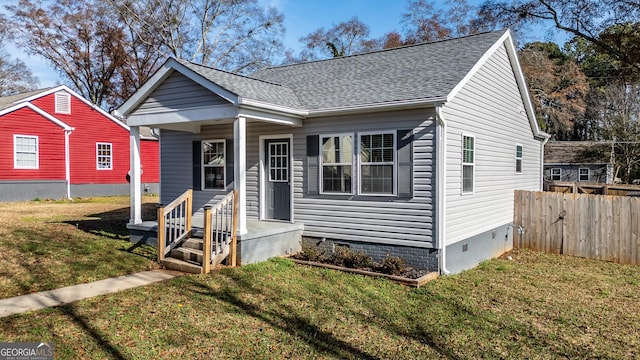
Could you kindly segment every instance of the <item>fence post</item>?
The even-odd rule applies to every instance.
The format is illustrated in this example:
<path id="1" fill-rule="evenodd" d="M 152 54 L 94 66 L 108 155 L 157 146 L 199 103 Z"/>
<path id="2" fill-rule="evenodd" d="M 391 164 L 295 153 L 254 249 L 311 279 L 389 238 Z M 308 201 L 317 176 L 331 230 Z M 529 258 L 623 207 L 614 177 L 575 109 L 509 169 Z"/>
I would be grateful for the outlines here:
<path id="1" fill-rule="evenodd" d="M 203 248 L 203 256 L 202 273 L 206 274 L 210 272 L 211 256 L 211 233 L 212 221 L 211 217 L 212 207 L 207 205 L 204 209 L 204 225 Z"/>
<path id="2" fill-rule="evenodd" d="M 160 262 L 164 259 L 165 252 L 165 234 L 166 228 L 165 219 L 164 208 L 162 204 L 157 204 L 157 223 L 158 221 L 157 230 L 157 248 L 158 252 L 157 261 Z"/>

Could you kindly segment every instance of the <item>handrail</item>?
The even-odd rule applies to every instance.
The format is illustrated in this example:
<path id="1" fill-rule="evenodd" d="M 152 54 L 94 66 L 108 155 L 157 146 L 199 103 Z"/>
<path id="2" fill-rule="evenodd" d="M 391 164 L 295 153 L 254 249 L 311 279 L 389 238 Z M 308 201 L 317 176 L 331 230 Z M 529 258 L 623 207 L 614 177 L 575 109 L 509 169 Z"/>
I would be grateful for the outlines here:
<path id="1" fill-rule="evenodd" d="M 192 205 L 193 193 L 192 189 L 188 189 L 181 195 L 166 206 L 160 205 L 157 210 L 158 229 L 157 233 L 158 249 L 158 261 L 163 260 L 166 254 L 179 244 L 185 239 L 191 236 L 192 226 Z"/>
<path id="2" fill-rule="evenodd" d="M 227 195 L 214 206 L 208 206 L 204 208 L 204 226 L 203 267 L 202 272 L 207 273 L 210 271 L 211 263 L 219 263 L 229 255 L 229 266 L 236 267 L 236 255 L 237 241 L 236 237 L 238 204 L 238 191 L 235 190 Z M 228 254 L 224 254 L 228 245 Z"/>

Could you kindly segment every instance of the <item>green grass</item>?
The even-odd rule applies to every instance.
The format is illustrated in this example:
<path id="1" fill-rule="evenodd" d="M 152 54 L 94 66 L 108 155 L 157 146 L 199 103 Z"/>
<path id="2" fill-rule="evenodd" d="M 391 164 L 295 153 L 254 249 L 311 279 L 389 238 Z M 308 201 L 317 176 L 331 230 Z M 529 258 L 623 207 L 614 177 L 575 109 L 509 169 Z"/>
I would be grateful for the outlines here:
<path id="1" fill-rule="evenodd" d="M 440 278 L 419 289 L 408 288 L 385 280 L 296 265 L 284 259 L 215 272 L 209 275 L 186 276 L 169 281 L 87 300 L 60 307 L 5 318 L 0 326 L 0 341 L 54 341 L 57 359 L 84 358 L 127 358 L 138 359 L 171 358 L 257 359 L 310 358 L 333 359 L 466 359 L 635 358 L 640 352 L 639 267 L 635 267 L 528 251 L 518 251 L 511 254 L 513 261 L 498 259 L 485 262 L 478 267 L 459 275 Z"/>
<path id="2" fill-rule="evenodd" d="M 4 298 L 122 275 L 159 267 L 155 262 L 155 249 L 148 246 L 133 247 L 128 241 L 127 224 L 129 197 L 107 197 L 105 198 L 86 198 L 79 201 L 41 201 L 6 203 L 0 203 L 0 294 L 0 298 Z"/>

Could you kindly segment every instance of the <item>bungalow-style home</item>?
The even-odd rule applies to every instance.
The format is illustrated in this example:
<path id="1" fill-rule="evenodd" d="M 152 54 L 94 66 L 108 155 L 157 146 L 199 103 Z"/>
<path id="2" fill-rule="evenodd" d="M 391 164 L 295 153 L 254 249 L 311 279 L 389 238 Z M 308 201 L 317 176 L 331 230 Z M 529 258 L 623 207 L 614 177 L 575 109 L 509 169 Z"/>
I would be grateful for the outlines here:
<path id="1" fill-rule="evenodd" d="M 544 179 L 546 184 L 554 181 L 569 182 L 578 182 L 601 183 L 611 184 L 614 183 L 614 168 L 611 156 L 611 144 L 605 144 L 601 142 L 587 141 L 550 141 L 545 145 L 544 166 Z"/>
<path id="2" fill-rule="evenodd" d="M 212 205 L 232 190 L 238 190 L 238 251 L 241 264 L 299 250 L 302 241 L 330 250 L 338 245 L 366 251 L 379 261 L 388 255 L 402 257 L 407 264 L 445 273 L 460 272 L 512 248 L 514 189 L 541 190 L 543 145 L 548 138 L 538 127 L 510 31 L 506 30 L 313 62 L 266 68 L 245 77 L 178 59 L 169 59 L 117 112 L 128 120 L 134 139 L 140 126 L 159 128 L 161 149 L 161 203 L 167 204 L 187 190 L 193 189 L 194 224 L 204 205 Z M 132 196 L 130 229 L 141 229 L 140 197 Z"/>
<path id="3" fill-rule="evenodd" d="M 31 200 L 37 198 L 64 198 L 129 194 L 130 188 L 125 175 L 129 172 L 130 156 L 129 127 L 67 87 L 63 85 L 0 98 L 0 201 Z M 141 140 L 143 169 L 142 173 L 143 191 L 158 192 L 159 173 L 158 140 L 149 134 Z"/>

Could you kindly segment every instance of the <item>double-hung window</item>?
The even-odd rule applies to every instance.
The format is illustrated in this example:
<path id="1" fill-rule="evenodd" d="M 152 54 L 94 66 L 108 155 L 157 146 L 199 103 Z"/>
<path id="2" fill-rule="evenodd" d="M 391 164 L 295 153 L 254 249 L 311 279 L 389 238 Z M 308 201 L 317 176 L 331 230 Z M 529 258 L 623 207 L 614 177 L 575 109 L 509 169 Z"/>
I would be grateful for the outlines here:
<path id="1" fill-rule="evenodd" d="M 551 168 L 551 180 L 554 181 L 560 181 L 561 179 L 561 168 Z"/>
<path id="2" fill-rule="evenodd" d="M 112 143 L 96 143 L 96 166 L 97 170 L 112 170 Z"/>
<path id="3" fill-rule="evenodd" d="M 520 173 L 522 173 L 523 161 L 523 146 L 521 145 L 516 145 L 516 161 L 515 172 L 519 174 Z"/>
<path id="4" fill-rule="evenodd" d="M 353 149 L 354 147 L 352 134 L 340 134 L 336 135 L 327 135 L 321 137 L 321 193 L 337 193 L 352 194 L 353 174 Z"/>
<path id="5" fill-rule="evenodd" d="M 578 181 L 587 181 L 587 183 L 590 179 L 590 169 L 588 168 L 579 168 L 579 176 Z"/>
<path id="6" fill-rule="evenodd" d="M 472 193 L 474 190 L 474 182 L 475 160 L 475 138 L 471 136 L 463 135 L 462 138 L 462 193 Z"/>
<path id="7" fill-rule="evenodd" d="M 226 184 L 225 175 L 225 140 L 213 140 L 209 141 L 202 141 L 202 178 L 203 189 L 224 189 Z"/>
<path id="8" fill-rule="evenodd" d="M 38 154 L 38 136 L 14 135 L 14 169 L 38 169 L 39 165 Z"/>
<path id="9" fill-rule="evenodd" d="M 359 134 L 359 169 L 360 183 L 359 190 L 360 194 L 375 195 L 391 195 L 395 194 L 395 185 L 396 151 L 395 140 L 396 136 L 395 132 L 385 132 L 383 133 L 365 133 Z"/>

